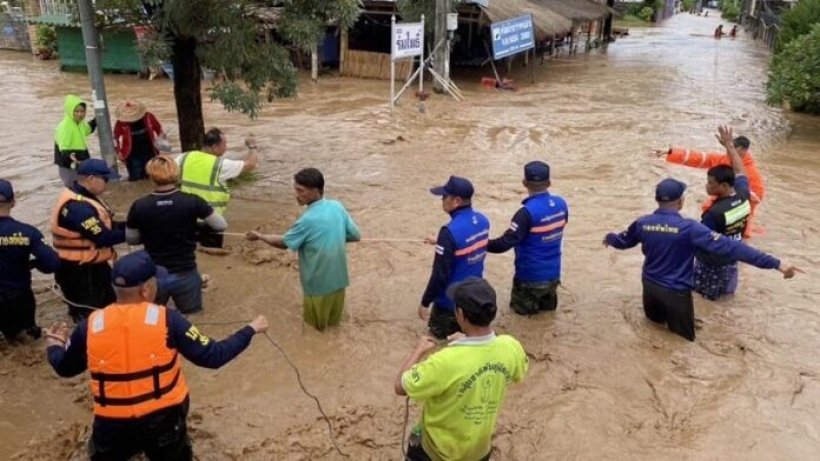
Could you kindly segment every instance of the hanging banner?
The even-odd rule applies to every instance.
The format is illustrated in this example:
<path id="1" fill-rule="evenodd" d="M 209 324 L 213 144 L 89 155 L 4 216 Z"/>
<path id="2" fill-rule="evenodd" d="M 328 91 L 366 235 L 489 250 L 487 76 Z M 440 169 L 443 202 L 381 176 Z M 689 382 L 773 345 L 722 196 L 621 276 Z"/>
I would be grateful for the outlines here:
<path id="1" fill-rule="evenodd" d="M 417 23 L 395 23 L 392 29 L 392 37 L 391 56 L 392 60 L 396 60 L 410 57 L 421 56 L 423 52 L 424 42 L 424 22 Z"/>
<path id="2" fill-rule="evenodd" d="M 496 23 L 491 24 L 492 43 L 494 59 L 497 60 L 522 52 L 526 51 L 535 47 L 533 24 L 531 13 L 523 16 Z"/>

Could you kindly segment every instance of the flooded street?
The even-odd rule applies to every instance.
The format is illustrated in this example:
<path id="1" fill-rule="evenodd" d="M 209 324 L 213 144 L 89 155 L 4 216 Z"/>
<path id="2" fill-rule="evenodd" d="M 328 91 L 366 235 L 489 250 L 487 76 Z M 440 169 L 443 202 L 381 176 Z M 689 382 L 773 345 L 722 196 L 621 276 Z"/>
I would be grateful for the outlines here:
<path id="1" fill-rule="evenodd" d="M 820 312 L 820 219 L 815 212 L 820 189 L 820 118 L 788 114 L 763 103 L 769 50 L 743 33 L 736 40 L 711 38 L 719 20 L 683 14 L 655 28 L 634 29 L 603 52 L 562 59 L 538 67 L 534 86 L 527 68 L 513 76 L 521 90 L 510 94 L 481 89 L 479 72 L 458 81 L 468 100 L 459 104 L 438 96 L 427 102 L 424 114 L 408 96 L 392 115 L 387 107 L 388 82 L 325 78 L 316 86 L 303 81 L 298 99 L 268 105 L 257 120 L 224 112 L 218 104 L 205 102 L 206 126 L 220 126 L 237 150 L 246 134 L 256 135 L 264 158 L 259 182 L 236 189 L 227 216 L 232 233 L 258 228 L 282 233 L 301 212 L 292 195 L 291 178 L 301 167 L 314 166 L 325 172 L 326 196 L 343 201 L 367 238 L 421 238 L 436 231 L 448 219 L 428 189 L 455 173 L 471 178 L 477 190 L 473 205 L 491 218 L 493 237 L 503 232 L 525 193 L 520 182 L 524 163 L 538 158 L 552 165 L 552 191 L 568 199 L 571 217 L 564 246 L 564 272 L 558 312 L 530 319 L 518 317 L 507 309 L 513 270 L 513 254 L 488 255 L 485 276 L 497 289 L 501 306 L 496 331 L 516 335 L 532 360 L 526 382 L 510 389 L 494 438 L 495 460 L 679 459 L 811 460 L 820 452 Z M 201 270 L 214 278 L 205 296 L 205 312 L 190 319 L 219 340 L 242 325 L 206 325 L 268 315 L 271 333 L 299 367 L 307 388 L 320 398 L 331 419 L 340 448 L 354 460 L 399 460 L 404 401 L 392 393 L 397 369 L 425 329 L 415 312 L 429 276 L 434 248 L 418 243 L 360 243 L 349 246 L 351 280 L 343 326 L 322 334 L 303 324 L 296 256 L 234 239 L 228 256 L 197 255 Z M 777 272 L 741 267 L 741 286 L 736 297 L 715 304 L 696 297 L 697 341 L 692 344 L 645 320 L 640 301 L 640 251 L 617 252 L 601 248 L 600 238 L 654 209 L 653 186 L 670 174 L 690 184 L 685 213 L 697 217 L 704 197 L 705 171 L 670 165 L 649 155 L 651 148 L 674 145 L 717 150 L 713 133 L 720 122 L 751 138 L 751 149 L 768 184 L 757 222 L 766 230 L 750 242 L 807 270 L 810 274 L 785 282 Z M 199 460 L 285 460 L 338 459 L 313 401 L 303 395 L 287 362 L 260 336 L 244 355 L 217 372 L 185 365 L 191 396 L 190 431 Z M 16 217 L 45 229 L 60 184 L 52 159 L 52 135 L 67 91 L 89 97 L 87 76 L 57 72 L 55 63 L 37 61 L 21 53 L 0 52 L 0 79 L 5 99 L 0 121 L 0 175 L 14 183 L 17 193 Z M 43 342 L 17 347 L 0 344 L 0 459 L 82 459 L 82 440 L 92 419 L 86 377 L 58 380 L 45 361 Z M 178 146 L 171 82 L 116 75 L 105 78 L 112 106 L 127 97 L 142 100 L 166 127 Z M 106 196 L 122 213 L 149 185 L 120 183 Z M 44 292 L 38 314 L 41 326 L 65 319 L 65 307 Z"/>

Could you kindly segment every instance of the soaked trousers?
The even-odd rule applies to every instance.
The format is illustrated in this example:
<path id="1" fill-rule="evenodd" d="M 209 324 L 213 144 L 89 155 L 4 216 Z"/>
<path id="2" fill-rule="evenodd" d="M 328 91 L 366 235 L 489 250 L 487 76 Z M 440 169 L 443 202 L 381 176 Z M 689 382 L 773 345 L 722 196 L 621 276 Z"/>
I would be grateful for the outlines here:
<path id="1" fill-rule="evenodd" d="M 89 316 L 94 309 L 77 307 L 72 304 L 78 304 L 98 308 L 105 308 L 116 300 L 115 294 L 112 285 L 111 267 L 107 262 L 92 264 L 82 264 L 61 260 L 61 265 L 55 273 L 55 280 L 60 287 L 64 297 L 72 303 L 68 305 L 69 315 L 77 322 Z"/>
<path id="2" fill-rule="evenodd" d="M 188 399 L 182 404 L 167 408 L 135 420 L 116 420 L 95 418 L 91 438 L 88 444 L 88 453 L 91 461 L 126 461 L 143 452 L 150 461 L 191 461 L 193 457 L 192 445 L 188 435 L 186 421 L 188 410 Z"/>
<path id="3" fill-rule="evenodd" d="M 13 340 L 24 330 L 29 331 L 31 336 L 35 336 L 39 337 L 39 331 L 36 326 L 35 319 L 36 301 L 31 288 L 23 290 L 17 290 L 4 293 L 0 293 L 0 332 L 9 340 Z"/>
<path id="4" fill-rule="evenodd" d="M 691 341 L 695 341 L 694 312 L 692 293 L 690 290 L 681 291 L 668 289 L 643 279 L 643 307 L 646 315 L 651 321 L 662 324 L 666 323 L 669 330 Z"/>
<path id="5" fill-rule="evenodd" d="M 510 306 L 513 311 L 520 315 L 533 315 L 545 311 L 553 311 L 557 309 L 558 302 L 557 289 L 561 281 L 539 282 L 521 282 L 513 279 L 513 285 L 511 295 Z"/>
<path id="6" fill-rule="evenodd" d="M 428 323 L 429 332 L 438 339 L 445 339 L 452 334 L 458 332 L 462 332 L 456 320 L 454 310 L 438 308 L 434 304 L 430 309 L 430 315 Z"/>

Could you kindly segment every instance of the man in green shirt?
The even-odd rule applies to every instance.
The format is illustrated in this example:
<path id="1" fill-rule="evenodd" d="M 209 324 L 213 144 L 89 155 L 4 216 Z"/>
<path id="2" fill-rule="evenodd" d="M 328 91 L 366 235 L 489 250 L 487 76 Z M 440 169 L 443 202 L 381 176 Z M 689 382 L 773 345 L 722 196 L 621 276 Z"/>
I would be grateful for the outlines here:
<path id="1" fill-rule="evenodd" d="M 491 439 L 494 432 L 497 416 L 505 397 L 508 385 L 522 380 L 528 369 L 528 360 L 522 345 L 509 335 L 496 336 L 490 325 L 497 313 L 496 293 L 486 280 L 472 277 L 449 287 L 446 294 L 455 302 L 455 318 L 463 332 L 449 336 L 450 344 L 419 363 L 424 354 L 436 347 L 434 340 L 428 337 L 423 338 L 402 366 L 395 382 L 395 393 L 405 395 L 423 404 L 422 420 L 412 433 L 405 461 L 484 461 L 490 459 Z"/>
<path id="2" fill-rule="evenodd" d="M 304 320 L 320 331 L 340 323 L 344 307 L 345 289 L 349 284 L 345 242 L 360 241 L 361 235 L 356 224 L 340 202 L 323 198 L 324 180 L 322 173 L 313 167 L 299 171 L 294 177 L 294 189 L 298 205 L 308 206 L 306 210 L 284 235 L 263 235 L 255 231 L 247 233 L 247 240 L 261 240 L 273 247 L 298 251 L 300 278 L 304 294 L 303 305 Z"/>

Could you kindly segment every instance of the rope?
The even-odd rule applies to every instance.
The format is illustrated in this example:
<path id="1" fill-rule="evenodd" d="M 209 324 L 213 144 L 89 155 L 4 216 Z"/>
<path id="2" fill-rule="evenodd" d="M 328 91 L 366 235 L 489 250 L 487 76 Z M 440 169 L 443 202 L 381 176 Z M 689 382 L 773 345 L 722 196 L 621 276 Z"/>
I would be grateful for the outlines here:
<path id="1" fill-rule="evenodd" d="M 405 440 L 407 436 L 407 429 L 409 421 L 409 408 L 410 398 L 406 397 L 405 401 L 404 418 L 403 426 L 401 434 L 400 446 L 405 460 L 407 457 L 407 453 L 405 444 Z"/>
<path id="2" fill-rule="evenodd" d="M 333 428 L 330 419 L 325 412 L 318 398 L 307 390 L 302 380 L 300 371 L 296 365 L 291 360 L 283 348 L 265 331 L 264 335 L 271 345 L 279 351 L 294 371 L 296 375 L 298 383 L 303 393 L 315 401 L 318 409 L 327 425 L 330 439 L 336 452 L 345 457 L 349 457 L 349 455 L 341 451 L 333 435 Z"/>
<path id="3" fill-rule="evenodd" d="M 53 293 L 60 299 L 67 304 L 73 307 L 91 310 L 100 310 L 103 308 L 96 307 L 75 303 L 67 299 L 62 292 L 59 286 L 55 282 L 50 288 Z"/>
<path id="4" fill-rule="evenodd" d="M 718 38 L 713 38 L 715 45 L 714 49 L 713 78 L 712 98 L 713 114 L 713 121 L 715 127 L 719 123 L 717 115 L 716 92 L 718 84 L 718 75 L 719 53 L 719 49 L 720 43 L 722 39 Z"/>

